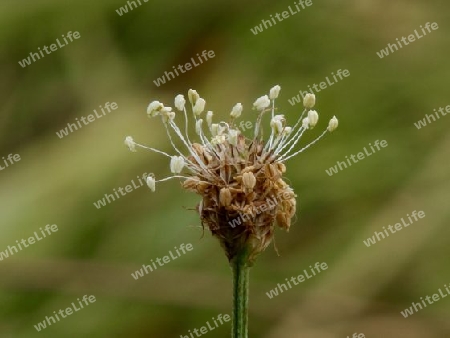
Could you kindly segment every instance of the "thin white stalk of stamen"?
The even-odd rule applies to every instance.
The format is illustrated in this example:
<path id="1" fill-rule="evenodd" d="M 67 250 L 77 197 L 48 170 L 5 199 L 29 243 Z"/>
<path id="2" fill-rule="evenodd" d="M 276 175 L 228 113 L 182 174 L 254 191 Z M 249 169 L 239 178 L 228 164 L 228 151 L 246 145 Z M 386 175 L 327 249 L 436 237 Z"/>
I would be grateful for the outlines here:
<path id="1" fill-rule="evenodd" d="M 238 119 L 236 118 L 231 118 L 229 124 L 230 127 L 234 129 L 235 128 L 237 128 L 237 124 L 234 122 L 237 122 L 236 120 Z"/>
<path id="2" fill-rule="evenodd" d="M 313 141 L 303 148 L 291 155 L 281 160 L 278 161 L 280 162 L 284 162 L 293 157 L 297 155 L 307 149 L 311 146 L 315 144 L 317 142 L 326 134 L 328 130 L 326 129 L 322 134 Z"/>
<path id="3" fill-rule="evenodd" d="M 196 151 L 192 150 L 194 149 L 188 145 L 181 132 L 176 124 L 172 121 L 169 122 L 172 128 L 177 134 L 182 141 L 188 149 L 192 156 L 194 156 L 194 157 L 202 168 L 204 170 L 210 174 L 213 178 L 215 176 L 214 173 L 212 173 L 206 165 L 200 158 L 196 152 Z"/>
<path id="4" fill-rule="evenodd" d="M 213 144 L 210 143 L 209 140 L 205 139 L 207 140 L 207 144 L 206 145 L 207 149 L 211 151 L 212 152 L 214 156 L 219 157 L 219 156 Z M 210 155 L 212 155 L 211 152 Z"/>
<path id="5" fill-rule="evenodd" d="M 172 157 L 172 156 L 164 152 L 157 149 L 145 146 L 138 143 L 134 142 L 135 145 L 148 150 L 161 154 L 170 158 Z"/>
<path id="6" fill-rule="evenodd" d="M 300 117 L 297 121 L 295 125 L 294 125 L 290 134 L 288 138 L 288 140 L 278 152 L 282 151 L 285 148 L 290 144 L 291 144 L 294 139 L 296 139 L 297 136 L 299 131 L 301 130 L 302 126 L 300 126 L 298 130 L 295 130 L 297 127 L 301 122 L 304 115 L 307 110 L 305 109 L 302 113 Z"/>
<path id="7" fill-rule="evenodd" d="M 281 136 L 283 137 L 277 136 L 275 139 L 275 141 L 273 145 L 267 150 L 265 149 L 261 156 L 260 155 L 259 159 L 264 161 L 270 154 L 271 151 L 276 147 L 278 143 L 282 144 L 282 143 L 286 137 L 286 135 Z M 282 131 L 283 134 L 283 132 L 285 128 L 285 126 Z M 275 152 L 274 153 L 275 155 Z"/>
<path id="8" fill-rule="evenodd" d="M 202 126 L 201 125 L 199 136 L 203 146 L 206 147 L 207 147 L 208 142 L 209 143 L 205 135 L 204 135 Z"/>
<path id="9" fill-rule="evenodd" d="M 272 113 L 271 116 L 273 120 L 274 117 L 275 103 L 275 99 L 273 99 L 272 102 Z"/>
<path id="10" fill-rule="evenodd" d="M 274 131 L 273 128 L 269 139 L 264 148 L 264 152 L 265 151 L 268 149 L 270 150 L 272 148 L 272 144 L 274 135 Z M 274 117 L 275 104 L 275 100 L 272 100 L 272 106 L 271 117 L 272 121 Z"/>
<path id="11" fill-rule="evenodd" d="M 146 149 L 163 155 L 167 157 L 172 158 L 172 156 L 164 152 L 157 149 L 145 146 L 135 142 L 135 145 L 144 149 Z M 186 167 L 188 167 L 191 171 L 195 172 L 199 171 L 195 169 L 196 167 L 194 164 L 185 157 L 183 156 L 186 162 Z"/>
<path id="12" fill-rule="evenodd" d="M 272 132 L 268 141 L 266 145 L 269 144 L 269 151 L 272 147 L 273 138 L 274 134 L 273 135 L 273 129 Z M 274 116 L 275 108 L 275 99 L 272 100 L 271 118 L 272 119 L 273 119 L 275 115 Z M 265 146 L 264 150 L 267 150 Z"/>
<path id="13" fill-rule="evenodd" d="M 288 135 L 282 135 L 284 136 L 279 136 L 276 138 L 274 143 L 270 150 L 272 150 L 279 147 L 279 146 L 283 144 L 284 141 L 287 136 Z M 284 130 L 285 129 L 283 129 L 282 134 Z"/>
<path id="14" fill-rule="evenodd" d="M 265 148 L 264 146 L 264 151 L 267 151 L 271 149 L 272 147 L 272 143 L 274 135 L 274 131 L 273 128 L 269 139 L 266 143 Z"/>
<path id="15" fill-rule="evenodd" d="M 204 142 L 203 145 L 208 149 L 217 157 L 219 157 L 218 153 L 217 153 L 215 148 L 213 144 L 211 144 L 211 143 L 206 136 L 205 134 L 204 136 L 203 130 L 201 130 L 202 134 L 201 138 L 203 138 L 202 142 Z"/>
<path id="16" fill-rule="evenodd" d="M 245 163 L 248 163 L 252 148 L 256 146 L 256 141 L 259 134 L 260 133 L 262 116 L 264 112 L 264 110 L 260 112 L 256 120 L 255 125 L 254 133 L 254 137 L 251 143 L 251 145 L 247 152 L 247 157 L 246 155 Z"/>
<path id="17" fill-rule="evenodd" d="M 174 131 L 187 148 L 191 154 L 191 155 L 195 156 L 196 154 L 192 149 L 192 148 L 186 141 L 186 140 L 181 132 L 181 131 L 177 125 L 172 121 L 169 121 L 169 124 Z"/>
<path id="18" fill-rule="evenodd" d="M 194 126 L 196 126 L 197 122 L 198 118 L 197 120 L 197 116 L 194 112 L 194 105 L 191 105 L 191 108 L 193 116 L 195 121 Z"/>
<path id="19" fill-rule="evenodd" d="M 176 178 L 190 179 L 191 177 L 184 176 L 180 175 L 176 175 L 168 177 L 158 180 L 156 180 L 155 183 L 168 181 L 168 180 Z"/>
<path id="20" fill-rule="evenodd" d="M 172 146 L 179 155 L 183 157 L 183 159 L 188 160 L 186 156 L 176 147 L 174 143 L 171 135 L 166 123 L 163 122 L 164 125 L 170 142 Z"/>
<path id="21" fill-rule="evenodd" d="M 200 171 L 196 169 L 197 167 L 194 163 L 189 160 L 175 145 L 171 136 L 168 128 L 166 123 L 164 123 L 167 134 L 170 142 L 172 146 L 175 150 L 186 162 L 189 166 L 189 169 L 194 172 L 198 173 Z M 171 157 L 170 154 L 169 157 Z"/>
<path id="22" fill-rule="evenodd" d="M 215 150 L 213 145 L 210 142 L 204 133 L 203 130 L 202 125 L 200 129 L 200 134 L 199 136 L 203 144 L 203 146 L 207 148 L 213 152 L 214 152 L 215 155 L 218 155 Z"/>
<path id="23" fill-rule="evenodd" d="M 188 127 L 188 119 L 187 112 L 185 107 L 183 107 L 185 122 L 185 132 L 187 140 L 189 145 L 192 146 L 192 143 L 189 138 Z"/>
<path id="24" fill-rule="evenodd" d="M 281 147 L 280 149 L 275 152 L 276 155 L 280 154 L 289 144 L 290 143 L 291 143 L 293 139 L 294 141 L 289 148 L 281 157 L 286 156 L 296 145 L 301 138 L 306 129 L 303 126 L 298 129 L 293 138 L 292 138 Z"/>
<path id="25" fill-rule="evenodd" d="M 261 128 L 261 124 L 262 116 L 264 112 L 263 110 L 258 116 L 256 120 L 254 134 L 254 140 L 255 142 L 257 138 L 260 133 Z"/>
<path id="26" fill-rule="evenodd" d="M 173 121 L 169 121 L 169 123 L 171 127 L 175 132 L 183 143 L 184 143 L 188 150 L 194 158 L 198 161 L 201 166 L 201 164 L 205 165 L 203 163 L 197 154 L 193 149 L 186 141 L 178 127 Z M 207 167 L 203 168 L 206 169 L 206 168 Z"/>
<path id="27" fill-rule="evenodd" d="M 255 125 L 255 130 L 254 141 L 259 135 L 259 139 L 262 140 L 263 136 L 263 129 L 261 128 L 262 120 L 263 116 L 265 112 L 269 111 L 269 109 L 265 109 L 261 111 L 257 118 Z M 269 140 L 268 143 L 270 141 L 270 137 L 269 136 Z M 273 110 L 272 111 L 273 113 Z"/>
<path id="28" fill-rule="evenodd" d="M 274 147 L 272 147 L 276 150 L 274 151 L 275 154 L 281 150 L 286 142 L 286 141 L 292 133 L 292 129 L 291 132 L 288 134 L 283 135 L 283 136 L 279 142 L 278 146 L 274 145 Z M 283 130 L 284 133 L 286 126 Z M 275 148 L 276 146 L 276 149 Z"/>

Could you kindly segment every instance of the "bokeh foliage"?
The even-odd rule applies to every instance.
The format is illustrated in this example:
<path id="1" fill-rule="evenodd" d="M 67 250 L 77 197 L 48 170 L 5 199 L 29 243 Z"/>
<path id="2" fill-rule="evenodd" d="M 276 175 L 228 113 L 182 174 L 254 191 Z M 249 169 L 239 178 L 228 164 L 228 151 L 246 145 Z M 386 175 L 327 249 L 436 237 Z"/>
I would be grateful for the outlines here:
<path id="1" fill-rule="evenodd" d="M 0 4 L 0 110 L 0 157 L 19 152 L 23 160 L 0 172 L 0 251 L 48 223 L 57 224 L 60 230 L 51 237 L 0 262 L 0 337 L 177 337 L 199 327 L 219 313 L 230 313 L 231 280 L 228 264 L 216 241 L 203 233 L 194 210 L 198 197 L 181 191 L 176 180 L 160 185 L 154 195 L 145 186 L 98 210 L 92 204 L 114 189 L 147 171 L 162 176 L 169 172 L 167 160 L 149 152 L 129 153 L 123 145 L 124 136 L 131 135 L 143 143 L 171 150 L 159 120 L 146 118 L 145 107 L 154 98 L 171 105 L 174 95 L 194 87 L 207 101 L 208 108 L 225 117 L 236 102 L 244 103 L 243 120 L 254 120 L 251 103 L 276 83 L 283 87 L 277 108 L 292 122 L 302 108 L 288 104 L 288 99 L 339 69 L 348 69 L 352 76 L 317 94 L 320 124 L 306 136 L 305 143 L 319 133 L 333 114 L 339 117 L 340 129 L 288 164 L 288 177 L 299 197 L 297 221 L 289 233 L 277 232 L 276 243 L 280 256 L 269 248 L 252 268 L 250 324 L 250 337 L 344 337 L 360 331 L 368 337 L 448 337 L 450 303 L 446 298 L 405 320 L 399 311 L 448 283 L 450 164 L 450 139 L 448 135 L 449 118 L 443 118 L 418 131 L 413 123 L 448 103 L 449 60 L 449 4 L 445 1 L 314 1 L 313 6 L 255 36 L 249 30 L 272 14 L 285 10 L 292 2 L 187 1 L 150 1 L 122 17 L 114 11 L 127 2 L 121 0 L 79 1 L 36 0 L 28 2 L 6 0 Z M 388 224 L 392 224 L 413 210 L 425 210 L 427 218 L 368 249 L 361 241 Z M 317 261 L 328 263 L 330 269 L 270 301 L 264 293 Z M 39 333 L 32 326 L 85 294 L 94 294 L 98 302 Z M 324 171 L 347 155 L 355 154 L 375 139 L 387 139 L 389 147 L 330 178 Z M 130 273 L 183 243 L 193 243 L 194 251 L 135 282 Z M 117 103 L 120 109 L 61 140 L 55 132 L 108 101 Z M 438 22 L 440 29 L 381 60 L 375 52 L 427 22 Z M 67 32 L 77 30 L 82 38 L 23 69 L 17 62 Z M 204 50 L 214 50 L 216 57 L 158 88 L 153 80 Z M 229 325 L 208 334 L 212 337 L 228 337 Z"/>

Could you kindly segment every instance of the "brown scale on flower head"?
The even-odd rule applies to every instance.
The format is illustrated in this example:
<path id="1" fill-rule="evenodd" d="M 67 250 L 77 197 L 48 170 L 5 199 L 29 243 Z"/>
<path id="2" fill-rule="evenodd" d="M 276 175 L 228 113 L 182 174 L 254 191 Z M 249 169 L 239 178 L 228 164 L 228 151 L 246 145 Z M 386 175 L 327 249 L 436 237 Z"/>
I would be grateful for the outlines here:
<path id="1" fill-rule="evenodd" d="M 219 238 L 230 259 L 240 247 L 252 242 L 254 255 L 265 249 L 272 241 L 275 223 L 285 230 L 289 230 L 292 218 L 295 214 L 295 195 L 292 190 L 282 179 L 285 168 L 284 164 L 275 162 L 271 163 L 261 160 L 262 148 L 249 146 L 250 139 L 247 143 L 239 142 L 235 147 L 227 141 L 215 147 L 215 152 L 198 144 L 194 146 L 200 159 L 210 157 L 215 158 L 207 166 L 207 173 L 213 173 L 212 180 L 206 172 L 201 178 L 197 176 L 183 181 L 183 187 L 202 196 L 202 201 L 198 208 L 203 225 L 211 231 L 213 235 Z M 261 208 L 267 204 L 267 197 L 280 196 L 280 201 L 274 208 Z M 242 222 L 239 226 L 231 227 L 232 221 L 238 219 Z M 187 159 L 198 166 L 195 159 L 191 156 Z M 259 149 L 258 153 L 250 153 Z M 289 199 L 284 199 L 287 194 Z"/>
<path id="2" fill-rule="evenodd" d="M 207 137 L 203 130 L 203 119 L 199 118 L 204 110 L 206 102 L 192 89 L 188 94 L 192 108 L 196 133 L 200 142 L 192 143 L 188 134 L 188 117 L 185 107 L 186 100 L 179 94 L 175 99 L 175 107 L 184 114 L 185 125 L 184 132 L 174 123 L 175 113 L 168 107 L 157 101 L 152 102 L 148 108 L 149 117 L 161 116 L 171 144 L 179 156 L 172 156 L 158 150 L 135 143 L 131 137 L 126 138 L 125 143 L 133 152 L 138 145 L 171 158 L 170 166 L 173 176 L 156 181 L 153 175 L 148 176 L 147 183 L 154 192 L 156 183 L 175 178 L 181 178 L 183 189 L 200 194 L 201 200 L 197 207 L 203 227 L 209 229 L 213 235 L 218 238 L 230 260 L 242 249 L 250 250 L 251 262 L 272 242 L 275 224 L 288 231 L 296 211 L 296 196 L 292 189 L 283 179 L 286 169 L 284 162 L 302 152 L 316 142 L 328 132 L 335 130 L 338 123 L 334 116 L 330 121 L 328 127 L 319 137 L 298 151 L 294 149 L 305 131 L 314 127 L 318 120 L 318 112 L 311 110 L 316 102 L 313 94 L 306 95 L 304 99 L 305 109 L 293 127 L 287 127 L 285 115 L 275 115 L 274 101 L 278 96 L 281 87 L 275 85 L 270 92 L 270 98 L 266 95 L 257 99 L 253 105 L 257 113 L 254 136 L 249 138 L 240 133 L 234 121 L 242 114 L 242 106 L 239 102 L 232 109 L 229 122 L 212 123 L 213 112 L 206 112 L 206 123 L 211 137 Z M 264 143 L 262 123 L 265 113 L 271 113 L 270 123 L 271 133 L 268 139 Z M 171 134 L 176 134 L 186 150 L 187 156 L 175 145 Z M 178 175 L 183 171 L 187 171 L 186 175 Z"/>

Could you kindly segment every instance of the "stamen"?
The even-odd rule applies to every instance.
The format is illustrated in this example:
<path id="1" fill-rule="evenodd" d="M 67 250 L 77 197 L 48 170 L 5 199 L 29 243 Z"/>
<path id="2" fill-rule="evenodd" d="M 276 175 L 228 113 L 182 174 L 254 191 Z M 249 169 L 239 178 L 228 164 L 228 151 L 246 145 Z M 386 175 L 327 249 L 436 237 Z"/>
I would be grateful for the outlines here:
<path id="1" fill-rule="evenodd" d="M 286 142 L 282 147 L 281 149 L 276 152 L 280 152 L 295 140 L 298 134 L 297 134 L 302 127 L 300 125 L 299 130 L 298 130 L 294 132 L 294 131 L 302 121 L 304 115 L 307 111 L 305 108 L 294 126 L 293 128 L 292 126 L 292 131 Z"/>
<path id="2" fill-rule="evenodd" d="M 158 183 L 159 182 L 164 182 L 175 178 L 190 179 L 191 179 L 191 177 L 180 175 L 175 175 L 168 177 L 158 180 L 154 181 Z"/>
<path id="3" fill-rule="evenodd" d="M 300 150 L 289 156 L 279 161 L 280 162 L 282 163 L 295 156 L 307 149 L 311 146 L 313 145 L 321 139 L 328 131 L 327 128 L 322 134 L 313 141 L 306 146 Z"/>
<path id="4" fill-rule="evenodd" d="M 299 128 L 293 138 L 287 143 L 278 151 L 275 152 L 276 155 L 278 155 L 293 139 L 294 141 L 287 151 L 285 151 L 285 152 L 280 158 L 287 155 L 296 145 L 301 138 L 306 129 L 308 129 L 303 126 Z"/>
<path id="5" fill-rule="evenodd" d="M 172 157 L 170 155 L 164 152 L 157 149 L 145 146 L 138 143 L 134 142 L 135 145 L 148 150 L 161 154 L 168 157 Z"/>
<path id="6" fill-rule="evenodd" d="M 187 112 L 185 107 L 183 107 L 184 116 L 185 120 L 185 132 L 187 140 L 189 145 L 192 146 L 192 143 L 189 138 L 188 125 L 188 119 Z"/>

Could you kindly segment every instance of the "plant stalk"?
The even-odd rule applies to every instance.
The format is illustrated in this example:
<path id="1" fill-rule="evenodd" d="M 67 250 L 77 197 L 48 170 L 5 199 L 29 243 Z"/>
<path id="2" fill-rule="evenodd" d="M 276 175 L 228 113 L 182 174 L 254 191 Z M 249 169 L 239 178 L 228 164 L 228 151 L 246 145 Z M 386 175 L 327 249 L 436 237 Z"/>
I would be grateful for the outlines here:
<path id="1" fill-rule="evenodd" d="M 230 263 L 232 268 L 233 280 L 233 302 L 232 325 L 232 338 L 248 338 L 248 310 L 249 288 L 249 275 L 248 254 L 248 250 L 244 249 L 234 257 Z"/>

